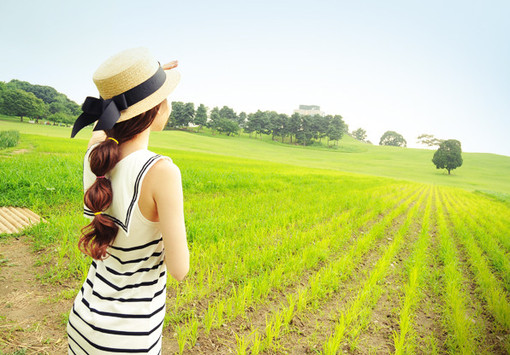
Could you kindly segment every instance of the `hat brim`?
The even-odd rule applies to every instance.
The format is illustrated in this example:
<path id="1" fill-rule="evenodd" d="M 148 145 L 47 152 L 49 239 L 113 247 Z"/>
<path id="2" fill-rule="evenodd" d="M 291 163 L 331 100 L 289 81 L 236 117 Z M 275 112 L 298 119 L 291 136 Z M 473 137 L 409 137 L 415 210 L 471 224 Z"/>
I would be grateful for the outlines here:
<path id="1" fill-rule="evenodd" d="M 156 106 L 165 100 L 174 90 L 178 84 L 180 80 L 180 73 L 173 69 L 169 70 L 165 70 L 166 79 L 163 85 L 156 91 L 152 94 L 146 98 L 122 111 L 120 117 L 116 123 L 128 120 L 141 114 L 142 113 L 147 111 Z"/>

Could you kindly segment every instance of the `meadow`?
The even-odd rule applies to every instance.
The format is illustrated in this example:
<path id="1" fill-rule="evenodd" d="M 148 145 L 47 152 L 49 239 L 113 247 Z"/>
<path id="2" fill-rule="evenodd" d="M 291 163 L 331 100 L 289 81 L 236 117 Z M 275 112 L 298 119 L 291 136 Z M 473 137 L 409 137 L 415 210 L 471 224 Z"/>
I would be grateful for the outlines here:
<path id="1" fill-rule="evenodd" d="M 150 150 L 170 156 L 182 171 L 187 232 L 191 256 L 191 271 L 182 283 L 169 280 L 163 354 L 180 353 L 226 354 L 387 353 L 403 354 L 484 353 L 510 353 L 510 202 L 510 157 L 464 153 L 464 165 L 448 176 L 431 164 L 432 151 L 370 146 L 345 137 L 335 149 L 316 147 L 294 147 L 256 138 L 214 136 L 172 131 L 153 134 Z M 0 120 L 0 130 L 20 130 L 22 140 L 17 147 L 0 150 L 0 205 L 29 207 L 47 221 L 13 236 L 1 235 L 0 246 L 11 244 L 15 238 L 25 238 L 36 260 L 33 269 L 39 284 L 53 286 L 46 303 L 70 303 L 81 286 L 91 261 L 76 249 L 80 229 L 86 222 L 82 215 L 81 169 L 88 131 L 81 132 L 77 139 L 68 139 L 70 128 L 23 124 L 10 120 Z M 10 306 L 0 303 L 0 353 L 64 353 L 66 311 L 50 316 L 59 322 L 40 322 L 38 327 L 20 327 L 6 315 Z M 23 338 L 51 324 L 57 335 L 46 335 L 40 347 L 23 344 Z M 0 255 L 0 277 L 12 266 Z"/>

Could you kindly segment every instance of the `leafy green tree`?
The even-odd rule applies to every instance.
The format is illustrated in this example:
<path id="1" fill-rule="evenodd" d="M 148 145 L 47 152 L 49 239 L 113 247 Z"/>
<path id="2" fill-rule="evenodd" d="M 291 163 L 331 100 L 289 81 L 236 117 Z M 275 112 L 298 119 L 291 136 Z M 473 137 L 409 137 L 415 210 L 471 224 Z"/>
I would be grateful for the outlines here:
<path id="1" fill-rule="evenodd" d="M 314 115 L 313 118 L 314 136 L 318 138 L 319 138 L 319 142 L 322 142 L 322 138 L 326 137 L 332 116 L 330 115 L 323 116 L 319 115 Z"/>
<path id="2" fill-rule="evenodd" d="M 219 108 L 217 107 L 215 107 L 211 110 L 210 119 L 207 123 L 207 127 L 213 130 L 217 130 L 217 129 L 219 126 L 219 121 L 221 117 L 219 113 Z"/>
<path id="3" fill-rule="evenodd" d="M 383 134 L 383 135 L 380 140 L 379 146 L 380 145 L 391 146 L 395 146 L 406 147 L 407 143 L 403 136 L 393 131 L 388 131 Z"/>
<path id="4" fill-rule="evenodd" d="M 281 125 L 281 127 L 278 133 L 278 134 L 281 138 L 281 142 L 283 143 L 285 138 L 289 133 L 289 129 L 288 125 L 289 123 L 289 119 L 290 119 L 288 115 L 283 113 L 278 115 L 279 116 L 278 119 Z"/>
<path id="5" fill-rule="evenodd" d="M 328 126 L 327 135 L 328 139 L 331 140 L 336 141 L 338 146 L 338 142 L 342 137 L 345 129 L 345 125 L 342 116 L 338 115 L 334 115 L 331 119 Z"/>
<path id="6" fill-rule="evenodd" d="M 239 126 L 237 122 L 233 120 L 220 117 L 218 121 L 217 129 L 220 134 L 225 132 L 227 136 L 233 135 L 238 133 L 239 129 Z"/>
<path id="7" fill-rule="evenodd" d="M 174 101 L 172 104 L 172 110 L 169 121 L 168 125 L 171 127 L 180 127 L 184 128 L 188 127 L 189 123 L 193 123 L 194 113 L 195 115 L 194 107 L 194 103 L 186 103 Z"/>
<path id="8" fill-rule="evenodd" d="M 12 89 L 20 89 L 24 91 L 33 93 L 34 95 L 48 105 L 57 102 L 60 104 L 61 109 L 57 111 L 55 110 L 50 110 L 50 113 L 60 112 L 64 112 L 70 115 L 78 116 L 81 112 L 80 106 L 70 99 L 65 95 L 59 92 L 54 88 L 49 86 L 35 85 L 28 82 L 13 79 L 6 85 Z"/>
<path id="9" fill-rule="evenodd" d="M 353 137 L 357 140 L 364 142 L 366 141 L 367 135 L 366 131 L 364 130 L 365 129 L 359 128 L 358 129 L 352 132 Z"/>
<path id="10" fill-rule="evenodd" d="M 449 139 L 451 140 L 446 140 L 441 143 L 438 149 L 434 154 L 432 161 L 435 165 L 437 169 L 447 169 L 449 176 L 451 171 L 452 170 L 462 166 L 463 161 L 461 153 L 461 144 L 459 140 Z"/>
<path id="11" fill-rule="evenodd" d="M 317 132 L 313 129 L 315 128 L 313 124 L 314 122 L 313 116 L 307 115 L 300 115 L 301 123 L 301 127 L 298 131 L 296 135 L 296 139 L 298 143 L 303 144 L 303 146 L 310 144 L 312 139 L 316 136 Z"/>
<path id="12" fill-rule="evenodd" d="M 279 114 L 277 112 L 273 111 L 267 111 L 264 113 L 267 118 L 268 124 L 268 130 L 270 133 L 273 141 L 274 141 L 276 136 L 280 136 L 283 132 L 284 127 L 284 123 L 280 118 Z"/>
<path id="13" fill-rule="evenodd" d="M 27 116 L 35 118 L 43 111 L 45 105 L 43 101 L 35 96 L 33 93 L 27 92 L 20 89 L 9 89 L 3 91 L 2 96 L 3 98 L 2 113 L 9 115 L 19 116 L 22 123 L 23 121 L 23 117 Z"/>
<path id="14" fill-rule="evenodd" d="M 184 109 L 184 104 L 183 102 L 173 101 L 171 104 L 172 110 L 171 108 L 171 112 L 167 125 L 168 127 L 175 128 L 179 125 L 182 120 Z"/>
<path id="15" fill-rule="evenodd" d="M 268 115 L 264 112 L 259 110 L 256 112 L 248 115 L 248 121 L 244 130 L 248 133 L 255 132 L 260 136 L 263 134 L 269 134 L 270 132 Z"/>
<path id="16" fill-rule="evenodd" d="M 194 120 L 194 124 L 198 125 L 199 127 L 199 132 L 201 128 L 206 125 L 207 121 L 207 108 L 202 104 L 200 104 L 197 109 L 196 112 Z"/>
<path id="17" fill-rule="evenodd" d="M 266 115 L 269 121 L 269 129 L 272 136 L 272 140 L 275 140 L 275 137 L 281 137 L 282 144 L 287 133 L 288 116 L 285 114 L 279 114 L 274 111 L 267 111 Z"/>
<path id="18" fill-rule="evenodd" d="M 244 128 L 247 121 L 247 114 L 245 112 L 241 112 L 238 116 L 237 121 L 238 119 L 238 123 L 241 128 Z"/>
<path id="19" fill-rule="evenodd" d="M 429 134 L 423 134 L 417 137 L 418 141 L 418 143 L 426 145 L 430 147 L 433 146 L 439 146 L 444 140 L 436 138 L 433 135 Z"/>
<path id="20" fill-rule="evenodd" d="M 227 106 L 223 106 L 219 111 L 219 114 L 221 118 L 223 118 L 228 119 L 233 121 L 237 121 L 237 116 L 233 109 Z"/>
<path id="21" fill-rule="evenodd" d="M 1 81 L 0 82 L 0 113 L 2 113 L 4 99 L 3 98 L 3 94 L 5 90 L 8 90 L 5 83 Z"/>
<path id="22" fill-rule="evenodd" d="M 184 105 L 183 116 L 184 114 L 183 125 L 184 127 L 188 127 L 189 124 L 193 124 L 195 115 L 194 103 L 190 102 L 189 102 Z"/>
<path id="23" fill-rule="evenodd" d="M 301 119 L 300 114 L 296 113 L 294 113 L 289 117 L 287 130 L 289 135 L 290 135 L 290 142 L 292 145 L 292 136 L 296 137 L 301 128 Z"/>

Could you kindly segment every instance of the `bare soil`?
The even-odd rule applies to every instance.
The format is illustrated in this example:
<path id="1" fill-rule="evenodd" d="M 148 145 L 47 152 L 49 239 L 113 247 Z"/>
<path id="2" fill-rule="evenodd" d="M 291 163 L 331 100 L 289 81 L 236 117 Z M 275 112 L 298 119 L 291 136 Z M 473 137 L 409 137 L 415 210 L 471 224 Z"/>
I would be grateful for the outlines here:
<path id="1" fill-rule="evenodd" d="M 25 237 L 19 238 L 8 238 L 0 241 L 0 353 L 9 354 L 24 350 L 28 354 L 67 354 L 67 341 L 65 329 L 66 323 L 66 316 L 72 306 L 72 300 L 60 296 L 63 290 L 76 289 L 76 285 L 46 285 L 37 280 L 36 275 L 42 272 L 42 267 L 35 265 L 38 255 L 31 251 L 29 243 Z"/>

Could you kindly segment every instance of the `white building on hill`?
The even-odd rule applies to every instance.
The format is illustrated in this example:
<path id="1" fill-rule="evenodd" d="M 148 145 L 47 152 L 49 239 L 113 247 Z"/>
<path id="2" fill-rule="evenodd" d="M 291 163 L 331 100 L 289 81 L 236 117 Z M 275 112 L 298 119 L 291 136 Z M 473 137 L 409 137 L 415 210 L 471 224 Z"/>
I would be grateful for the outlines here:
<path id="1" fill-rule="evenodd" d="M 320 106 L 314 105 L 301 105 L 300 104 L 299 109 L 294 110 L 294 113 L 297 113 L 301 115 L 309 115 L 311 116 L 316 115 L 325 116 L 324 112 L 320 111 Z"/>

